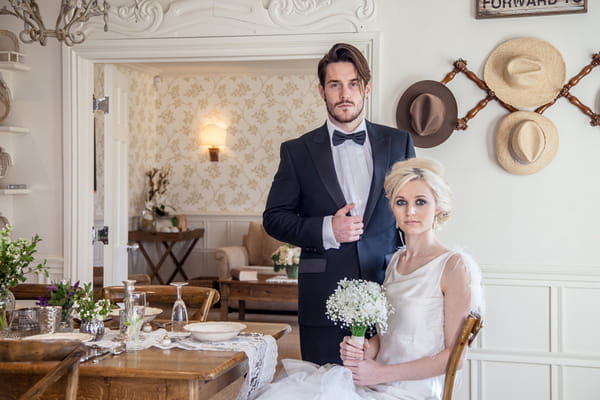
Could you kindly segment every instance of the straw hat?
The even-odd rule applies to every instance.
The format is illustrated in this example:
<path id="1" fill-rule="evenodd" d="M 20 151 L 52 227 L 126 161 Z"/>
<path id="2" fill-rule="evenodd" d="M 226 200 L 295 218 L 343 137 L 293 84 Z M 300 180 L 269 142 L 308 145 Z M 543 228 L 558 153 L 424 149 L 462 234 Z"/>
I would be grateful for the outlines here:
<path id="1" fill-rule="evenodd" d="M 456 126 L 457 118 L 457 103 L 451 91 L 442 83 L 425 79 L 412 85 L 404 93 L 398 103 L 396 116 L 398 129 L 407 131 L 411 134 L 415 146 L 423 148 L 433 147 L 442 143 L 451 135 Z"/>
<path id="2" fill-rule="evenodd" d="M 493 91 L 500 100 L 517 107 L 537 107 L 555 99 L 564 85 L 566 73 L 565 68 L 565 63 L 559 51 L 549 43 L 539 39 L 529 38 L 518 38 L 504 42 L 494 49 L 488 58 L 484 68 L 484 79 L 488 87 Z"/>
<path id="3" fill-rule="evenodd" d="M 499 124 L 496 133 L 496 156 L 499 163 L 505 170 L 514 174 L 523 175 L 533 174 L 547 166 L 554 159 L 558 146 L 558 135 L 556 127 L 549 119 L 535 112 L 523 111 L 509 113 Z"/>

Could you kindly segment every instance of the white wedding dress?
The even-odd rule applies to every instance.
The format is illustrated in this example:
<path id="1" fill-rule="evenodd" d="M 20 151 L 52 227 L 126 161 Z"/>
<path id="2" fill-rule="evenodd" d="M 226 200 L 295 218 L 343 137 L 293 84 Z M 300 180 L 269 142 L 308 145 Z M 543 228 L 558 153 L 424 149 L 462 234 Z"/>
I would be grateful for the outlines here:
<path id="1" fill-rule="evenodd" d="M 440 287 L 441 277 L 448 258 L 457 251 L 446 252 L 408 275 L 399 275 L 395 269 L 399 254 L 404 250 L 398 250 L 391 259 L 384 281 L 388 297 L 395 310 L 388 320 L 388 331 L 380 337 L 380 350 L 375 361 L 387 364 L 403 363 L 438 353 L 444 349 L 444 299 Z M 436 400 L 441 398 L 444 381 L 443 375 L 420 380 L 400 381 L 370 386 L 358 386 L 353 383 L 351 371 L 341 366 L 329 364 L 322 366 L 299 360 L 282 360 L 286 376 L 277 380 L 263 389 L 257 399 L 262 400 L 304 400 L 308 399 L 339 400 L 367 399 L 380 400 Z M 460 252 L 462 259 L 471 271 L 472 309 L 479 311 L 481 304 L 480 272 L 478 266 L 467 254 Z"/>

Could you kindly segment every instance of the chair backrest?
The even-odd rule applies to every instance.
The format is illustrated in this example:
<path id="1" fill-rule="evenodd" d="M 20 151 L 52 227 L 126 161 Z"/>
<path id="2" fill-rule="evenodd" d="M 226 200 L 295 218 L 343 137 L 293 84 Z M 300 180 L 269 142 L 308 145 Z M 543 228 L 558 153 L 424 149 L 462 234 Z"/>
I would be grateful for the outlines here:
<path id="1" fill-rule="evenodd" d="M 55 368 L 50 371 L 34 384 L 24 393 L 17 400 L 30 400 L 39 399 L 45 391 L 63 376 L 67 375 L 67 380 L 65 390 L 65 400 L 75 400 L 77 397 L 80 359 L 86 352 L 85 346 L 78 341 L 68 340 L 29 340 L 25 341 L 17 340 L 0 340 L 0 362 L 17 362 L 60 361 Z"/>
<path id="2" fill-rule="evenodd" d="M 40 297 L 49 297 L 50 293 L 49 284 L 22 283 L 10 289 L 14 296 L 16 300 L 36 300 Z"/>
<path id="3" fill-rule="evenodd" d="M 203 321 L 207 320 L 210 309 L 220 298 L 219 292 L 215 289 L 206 287 L 192 286 L 184 286 L 182 289 L 182 297 L 188 311 L 189 319 L 197 321 Z M 158 318 L 170 318 L 171 309 L 173 304 L 176 299 L 176 287 L 169 285 L 141 285 L 135 287 L 135 291 L 141 291 L 146 293 L 146 300 L 149 306 L 161 308 L 163 311 Z M 112 303 L 123 302 L 124 294 L 124 286 L 109 286 L 102 289 L 104 299 L 109 299 Z"/>
<path id="4" fill-rule="evenodd" d="M 459 365 L 466 347 L 471 345 L 476 336 L 483 325 L 481 317 L 478 313 L 471 312 L 466 318 L 464 322 L 463 327 L 457 340 L 452 349 L 447 365 L 445 374 L 444 389 L 442 400 L 451 400 L 452 396 L 457 369 Z"/>

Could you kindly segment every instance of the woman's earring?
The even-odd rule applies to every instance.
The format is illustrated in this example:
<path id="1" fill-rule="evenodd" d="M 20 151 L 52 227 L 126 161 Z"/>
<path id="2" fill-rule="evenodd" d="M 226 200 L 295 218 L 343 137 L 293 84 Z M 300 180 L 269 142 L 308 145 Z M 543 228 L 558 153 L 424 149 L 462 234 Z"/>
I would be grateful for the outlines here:
<path id="1" fill-rule="evenodd" d="M 403 233 L 401 230 L 398 230 L 398 234 L 400 239 L 401 244 L 400 248 L 405 248 L 405 243 L 403 237 L 404 234 Z"/>

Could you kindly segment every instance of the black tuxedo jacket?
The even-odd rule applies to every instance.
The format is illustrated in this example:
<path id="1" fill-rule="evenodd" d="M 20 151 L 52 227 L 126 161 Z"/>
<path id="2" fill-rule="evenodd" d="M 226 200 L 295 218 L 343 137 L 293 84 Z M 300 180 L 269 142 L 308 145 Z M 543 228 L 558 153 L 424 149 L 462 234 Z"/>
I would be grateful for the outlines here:
<path id="1" fill-rule="evenodd" d="M 392 128 L 367 122 L 366 126 L 373 154 L 373 177 L 365 212 L 363 216 L 364 232 L 359 241 L 341 244 L 340 249 L 323 249 L 322 226 L 324 216 L 331 215 L 347 204 L 338 181 L 334 166 L 328 132 L 326 124 L 300 137 L 283 143 L 280 150 L 280 164 L 273 181 L 263 216 L 263 225 L 269 234 L 279 240 L 301 247 L 302 251 L 299 270 L 299 324 L 311 326 L 332 326 L 325 314 L 325 301 L 335 289 L 339 280 L 345 277 L 352 279 L 359 278 L 382 283 L 386 266 L 386 256 L 394 252 L 398 245 L 398 236 L 393 215 L 384 194 L 383 184 L 386 173 L 395 162 L 416 156 L 409 133 Z"/>

